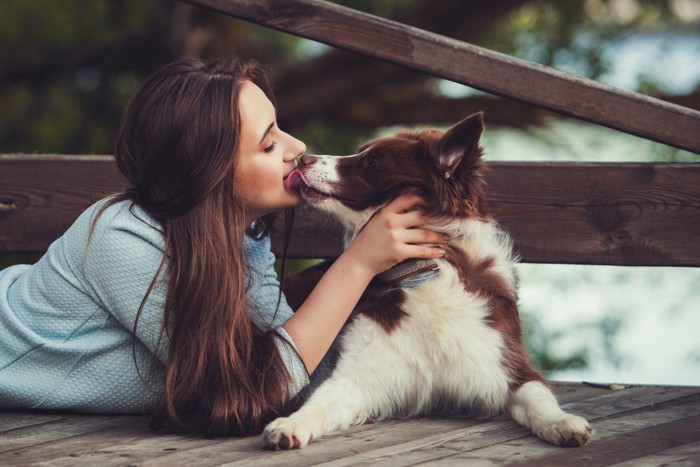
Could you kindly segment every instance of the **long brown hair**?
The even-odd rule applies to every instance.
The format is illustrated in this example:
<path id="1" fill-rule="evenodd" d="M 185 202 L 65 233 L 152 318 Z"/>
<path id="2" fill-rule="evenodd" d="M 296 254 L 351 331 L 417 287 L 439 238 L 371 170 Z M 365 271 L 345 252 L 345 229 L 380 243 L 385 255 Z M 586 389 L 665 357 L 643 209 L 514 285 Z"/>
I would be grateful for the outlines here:
<path id="1" fill-rule="evenodd" d="M 210 436 L 248 435 L 260 432 L 268 420 L 284 412 L 288 403 L 290 376 L 275 344 L 274 332 L 259 328 L 251 319 L 246 292 L 246 264 L 242 231 L 255 236 L 268 235 L 273 216 L 260 219 L 246 229 L 246 211 L 234 183 L 241 119 L 238 108 L 239 90 L 244 81 L 254 82 L 274 102 L 268 81 L 260 66 L 252 62 L 235 59 L 207 62 L 189 59 L 167 65 L 148 78 L 133 97 L 124 114 L 115 144 L 115 156 L 119 169 L 133 186 L 112 201 L 131 199 L 161 224 L 165 242 L 163 269 L 168 282 L 163 329 L 169 345 L 162 405 L 154 415 L 152 426 L 167 424 Z"/>

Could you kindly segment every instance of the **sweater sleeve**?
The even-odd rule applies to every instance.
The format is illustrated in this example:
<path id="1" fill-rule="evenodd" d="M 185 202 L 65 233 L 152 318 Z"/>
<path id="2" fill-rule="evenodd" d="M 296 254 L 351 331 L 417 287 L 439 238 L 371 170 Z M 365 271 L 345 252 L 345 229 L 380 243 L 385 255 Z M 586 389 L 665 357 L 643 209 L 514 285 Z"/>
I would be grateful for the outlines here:
<path id="1" fill-rule="evenodd" d="M 107 209 L 96 223 L 85 259 L 85 279 L 97 302 L 127 329 L 131 330 L 137 322 L 135 337 L 149 349 L 163 363 L 167 361 L 168 349 L 167 335 L 161 335 L 167 286 L 163 270 L 145 302 L 140 315 L 138 311 L 149 287 L 157 272 L 163 257 L 163 244 L 162 235 L 158 229 L 145 220 L 141 220 L 129 211 L 129 205 L 120 203 Z"/>
<path id="2" fill-rule="evenodd" d="M 160 265 L 163 255 L 163 237 L 155 222 L 136 206 L 130 211 L 128 205 L 122 205 L 117 213 L 118 205 L 107 210 L 96 226 L 86 260 L 86 277 L 95 297 L 127 329 L 133 329 L 141 302 Z M 293 313 L 283 296 L 277 308 L 280 285 L 274 270 L 275 257 L 270 250 L 270 239 L 259 241 L 247 239 L 246 244 L 246 255 L 248 260 L 250 285 L 247 291 L 252 319 L 262 329 L 274 332 L 277 346 L 292 379 L 290 393 L 295 396 L 308 382 L 308 375 L 289 336 L 282 326 Z M 144 304 L 134 335 L 164 364 L 167 359 L 169 343 L 165 334 L 161 336 L 167 287 L 164 268 Z"/>

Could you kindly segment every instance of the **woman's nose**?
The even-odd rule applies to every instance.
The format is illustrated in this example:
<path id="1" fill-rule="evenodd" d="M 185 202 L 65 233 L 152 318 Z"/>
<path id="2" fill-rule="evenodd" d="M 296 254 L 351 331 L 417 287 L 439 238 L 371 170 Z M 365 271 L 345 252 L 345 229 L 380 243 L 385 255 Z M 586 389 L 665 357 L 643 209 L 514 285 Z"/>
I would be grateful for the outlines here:
<path id="1" fill-rule="evenodd" d="M 301 155 L 303 155 L 306 151 L 306 146 L 304 142 L 295 138 L 290 135 L 288 135 L 291 140 L 288 147 L 289 151 L 285 153 L 285 161 L 290 161 L 296 159 Z"/>
<path id="2" fill-rule="evenodd" d="M 303 155 L 299 160 L 299 164 L 302 166 L 308 166 L 314 164 L 317 160 L 317 158 L 313 156 L 309 155 Z"/>
<path id="3" fill-rule="evenodd" d="M 297 155 L 305 153 L 307 148 L 304 142 L 295 138 L 294 138 L 296 141 L 296 145 L 295 150 Z"/>

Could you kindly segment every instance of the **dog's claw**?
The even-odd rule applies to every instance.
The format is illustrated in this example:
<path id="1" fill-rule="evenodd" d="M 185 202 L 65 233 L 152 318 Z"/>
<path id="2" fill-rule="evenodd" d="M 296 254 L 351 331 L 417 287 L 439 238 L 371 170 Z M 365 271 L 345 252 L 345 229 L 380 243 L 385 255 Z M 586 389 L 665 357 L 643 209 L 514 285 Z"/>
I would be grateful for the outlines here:
<path id="1" fill-rule="evenodd" d="M 590 439 L 592 434 L 592 430 L 586 420 L 578 416 L 568 415 L 568 416 L 549 426 L 547 429 L 537 433 L 540 438 L 553 444 L 564 447 L 581 447 L 586 445 Z"/>
<path id="2" fill-rule="evenodd" d="M 294 426 L 288 418 L 279 418 L 268 425 L 265 429 L 262 436 L 265 443 L 271 448 L 275 450 L 287 450 L 304 448 L 313 439 L 313 435 L 309 433 L 305 434 L 304 430 Z"/>

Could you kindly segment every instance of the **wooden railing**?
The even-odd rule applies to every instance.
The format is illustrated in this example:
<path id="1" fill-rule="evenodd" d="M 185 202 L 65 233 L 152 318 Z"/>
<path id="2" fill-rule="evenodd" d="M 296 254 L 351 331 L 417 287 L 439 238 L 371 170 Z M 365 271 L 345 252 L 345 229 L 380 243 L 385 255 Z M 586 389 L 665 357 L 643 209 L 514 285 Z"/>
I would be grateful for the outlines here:
<path id="1" fill-rule="evenodd" d="M 492 163 L 488 178 L 491 204 L 499 221 L 514 237 L 517 249 L 525 262 L 674 266 L 700 266 L 700 164 Z M 192 3 L 305 37 L 423 71 L 499 95 L 516 99 L 700 154 L 700 112 L 611 87 L 343 7 L 316 0 L 186 0 Z M 0 251 L 44 251 L 90 203 L 125 186 L 110 156 L 23 155 L 0 155 Z M 334 257 L 341 251 L 340 226 L 322 221 L 302 207 L 289 253 L 293 257 Z M 280 238 L 274 236 L 273 246 L 279 252 Z"/>
<path id="2" fill-rule="evenodd" d="M 499 221 L 515 237 L 516 247 L 525 262 L 639 265 L 700 266 L 700 164 L 595 164 L 549 163 L 492 163 L 488 178 L 491 203 Z M 124 182 L 110 156 L 24 155 L 0 155 L 0 251 L 42 251 L 56 238 L 61 235 L 87 206 L 107 194 L 124 189 Z M 302 209 L 297 219 L 289 253 L 291 257 L 334 257 L 340 253 L 341 233 L 339 226 Z M 279 253 L 280 239 L 275 236 L 275 247 Z"/>
<path id="3" fill-rule="evenodd" d="M 421 71 L 497 95 L 522 101 L 566 115 L 595 123 L 694 152 L 700 153 L 700 112 L 639 94 L 625 91 L 597 82 L 409 26 L 320 0 L 183 0 L 189 3 L 211 9 L 275 29 Z"/>

